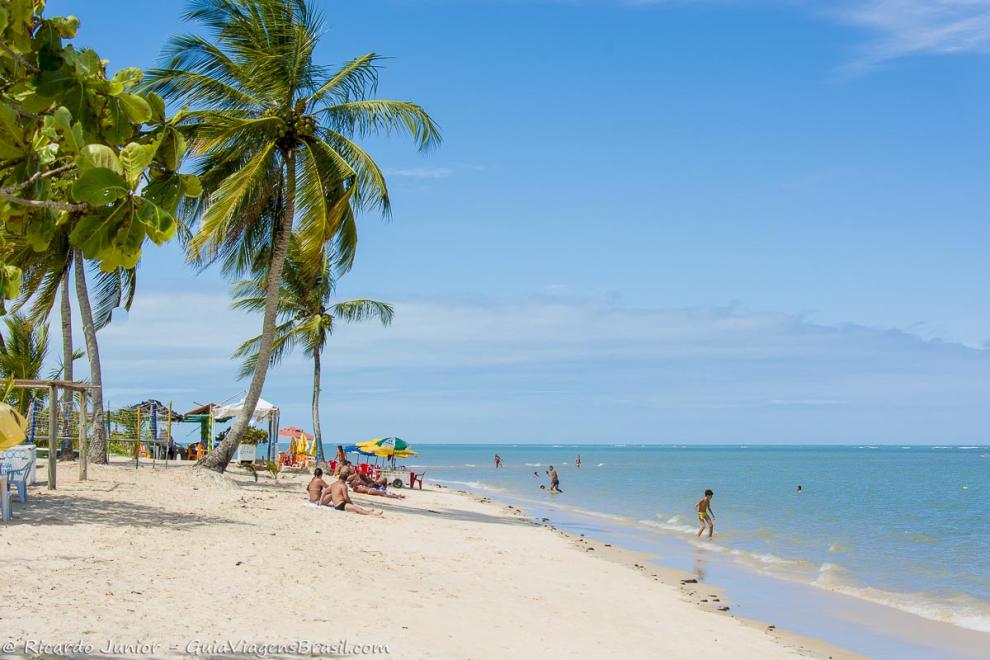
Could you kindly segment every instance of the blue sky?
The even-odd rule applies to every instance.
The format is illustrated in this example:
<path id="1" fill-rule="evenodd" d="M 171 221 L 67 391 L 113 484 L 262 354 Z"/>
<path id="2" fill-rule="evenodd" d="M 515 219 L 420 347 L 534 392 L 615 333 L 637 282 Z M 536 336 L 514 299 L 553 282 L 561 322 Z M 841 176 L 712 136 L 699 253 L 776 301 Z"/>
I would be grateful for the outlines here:
<path id="1" fill-rule="evenodd" d="M 329 24 L 318 58 L 332 64 L 371 50 L 389 56 L 378 93 L 424 104 L 443 128 L 444 145 L 425 157 L 400 138 L 368 143 L 391 179 L 394 220 L 363 216 L 357 266 L 339 285 L 341 297 L 375 297 L 397 305 L 393 328 L 342 328 L 325 359 L 324 434 L 333 442 L 396 434 L 415 442 L 623 442 L 634 436 L 645 442 L 981 442 L 990 423 L 990 311 L 984 290 L 990 280 L 987 161 L 990 145 L 990 0 L 697 1 L 601 0 L 366 0 L 322 2 Z M 113 405 L 147 398 L 174 399 L 178 408 L 240 393 L 228 355 L 261 321 L 227 310 L 227 284 L 214 270 L 197 275 L 183 264 L 178 246 L 146 250 L 136 307 L 101 334 L 107 395 Z M 93 46 L 116 66 L 152 66 L 166 37 L 181 30 L 182 2 L 49 0 L 50 11 L 81 17 L 80 43 Z M 281 405 L 285 422 L 307 426 L 310 371 L 300 355 L 273 371 L 263 396 Z"/>

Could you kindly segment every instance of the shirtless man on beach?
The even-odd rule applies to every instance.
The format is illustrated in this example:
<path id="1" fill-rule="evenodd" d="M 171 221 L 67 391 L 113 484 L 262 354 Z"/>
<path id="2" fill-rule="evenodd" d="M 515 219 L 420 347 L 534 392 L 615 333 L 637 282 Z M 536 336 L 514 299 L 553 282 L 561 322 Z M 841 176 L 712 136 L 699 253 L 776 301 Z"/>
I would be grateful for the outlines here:
<path id="1" fill-rule="evenodd" d="M 580 470 L 582 462 L 581 457 L 579 454 L 576 458 L 575 463 L 575 467 Z"/>
<path id="2" fill-rule="evenodd" d="M 710 505 L 713 494 L 713 490 L 707 489 L 703 498 L 698 501 L 696 508 L 699 520 L 701 524 L 696 536 L 700 538 L 707 525 L 708 531 L 708 537 L 712 539 L 713 531 L 713 523 L 715 515 Z"/>
<path id="3" fill-rule="evenodd" d="M 356 513 L 362 515 L 376 515 L 381 516 L 383 512 L 365 508 L 353 503 L 349 497 L 346 480 L 350 473 L 350 469 L 345 467 L 340 473 L 337 480 L 329 486 L 329 491 L 323 498 L 321 503 L 331 506 L 339 511 L 344 511 Z"/>
<path id="4" fill-rule="evenodd" d="M 323 471 L 319 468 L 314 469 L 314 475 L 307 487 L 309 502 L 319 504 L 324 490 L 330 486 L 322 479 Z"/>
<path id="5" fill-rule="evenodd" d="M 501 468 L 502 466 L 502 459 L 500 455 L 496 453 L 494 458 L 495 464 L 495 468 Z"/>
<path id="6" fill-rule="evenodd" d="M 551 481 L 551 486 L 549 492 L 554 493 L 562 493 L 559 487 L 559 478 L 556 471 L 552 465 L 548 469 L 547 473 L 550 477 Z"/>

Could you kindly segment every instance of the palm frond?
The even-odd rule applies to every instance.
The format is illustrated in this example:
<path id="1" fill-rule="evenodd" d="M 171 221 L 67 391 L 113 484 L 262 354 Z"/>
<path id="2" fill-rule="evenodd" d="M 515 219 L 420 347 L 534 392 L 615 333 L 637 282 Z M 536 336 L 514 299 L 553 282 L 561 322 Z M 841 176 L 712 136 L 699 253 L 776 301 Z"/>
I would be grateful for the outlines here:
<path id="1" fill-rule="evenodd" d="M 120 268 L 106 273 L 93 264 L 90 270 L 92 282 L 89 288 L 94 326 L 98 330 L 104 328 L 111 322 L 113 311 L 119 308 L 129 311 L 134 299 L 137 283 L 136 269 L 126 269 Z"/>
<path id="2" fill-rule="evenodd" d="M 292 321 L 276 325 L 275 335 L 269 359 L 269 366 L 273 366 L 281 362 L 286 353 L 302 339 L 301 335 L 294 327 Z M 233 358 L 245 358 L 237 378 L 242 379 L 252 376 L 257 365 L 259 351 L 262 337 L 259 335 L 243 342 L 233 353 Z"/>
<path id="3" fill-rule="evenodd" d="M 355 58 L 348 62 L 336 72 L 307 99 L 307 105 L 311 107 L 320 102 L 327 96 L 338 102 L 342 102 L 366 98 L 367 94 L 376 92 L 378 81 L 378 71 L 377 62 L 384 59 L 372 52 Z"/>
<path id="4" fill-rule="evenodd" d="M 348 322 L 361 322 L 367 320 L 378 320 L 384 326 L 390 325 L 394 316 L 394 309 L 390 304 L 368 299 L 354 299 L 335 304 L 332 308 L 332 314 L 335 318 Z"/>
<path id="5" fill-rule="evenodd" d="M 383 133 L 387 135 L 397 132 L 406 132 L 414 139 L 420 150 L 428 150 L 440 145 L 441 137 L 437 125 L 421 106 L 408 102 L 393 100 L 367 99 L 344 102 L 324 108 L 320 112 L 331 129 L 344 134 L 366 137 Z"/>
<path id="6" fill-rule="evenodd" d="M 354 204 L 360 209 L 377 208 L 387 220 L 390 216 L 391 210 L 387 183 L 383 173 L 372 157 L 362 148 L 342 134 L 327 128 L 323 128 L 320 133 L 323 140 L 333 151 L 341 156 L 357 174 L 356 189 L 353 195 Z"/>
<path id="7" fill-rule="evenodd" d="M 254 156 L 243 169 L 224 179 L 217 189 L 211 196 L 199 229 L 190 242 L 190 247 L 196 259 L 200 259 L 203 249 L 209 255 L 216 256 L 219 252 L 221 246 L 229 241 L 233 233 L 237 231 L 238 225 L 234 220 L 238 213 L 260 203 L 267 187 L 265 183 L 276 160 L 277 152 L 273 143 Z"/>

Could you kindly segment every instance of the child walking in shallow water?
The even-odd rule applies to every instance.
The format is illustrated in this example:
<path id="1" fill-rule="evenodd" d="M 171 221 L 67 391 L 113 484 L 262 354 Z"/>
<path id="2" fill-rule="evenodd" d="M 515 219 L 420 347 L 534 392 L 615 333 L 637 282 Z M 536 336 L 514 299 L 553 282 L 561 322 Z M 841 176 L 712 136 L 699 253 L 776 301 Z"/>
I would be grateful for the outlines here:
<path id="1" fill-rule="evenodd" d="M 710 505 L 713 495 L 713 491 L 709 489 L 705 491 L 705 496 L 696 503 L 696 510 L 701 524 L 696 536 L 701 537 L 707 525 L 708 531 L 708 537 L 712 539 L 713 529 L 714 512 Z"/>

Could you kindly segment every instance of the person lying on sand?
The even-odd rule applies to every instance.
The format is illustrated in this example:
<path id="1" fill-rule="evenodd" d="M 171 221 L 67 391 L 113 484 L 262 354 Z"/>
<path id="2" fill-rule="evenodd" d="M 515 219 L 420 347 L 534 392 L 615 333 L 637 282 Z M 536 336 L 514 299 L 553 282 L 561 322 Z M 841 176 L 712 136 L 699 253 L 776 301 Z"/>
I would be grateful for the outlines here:
<path id="1" fill-rule="evenodd" d="M 701 525 L 696 535 L 700 538 L 707 525 L 708 529 L 708 537 L 712 539 L 713 531 L 713 526 L 714 512 L 710 505 L 713 495 L 713 491 L 709 489 L 705 491 L 705 495 L 696 505 L 696 509 Z"/>
<path id="2" fill-rule="evenodd" d="M 315 468 L 313 477 L 307 486 L 307 491 L 309 499 L 309 502 L 319 504 L 324 490 L 329 487 L 329 484 L 322 479 L 323 472 L 321 468 Z"/>
<path id="3" fill-rule="evenodd" d="M 393 493 L 389 493 L 381 489 L 377 486 L 370 486 L 361 480 L 359 474 L 351 474 L 347 480 L 349 485 L 354 492 L 373 496 L 386 497 L 394 499 L 404 499 L 403 495 Z"/>
<path id="4" fill-rule="evenodd" d="M 356 513 L 362 515 L 376 515 L 381 516 L 384 512 L 365 508 L 355 504 L 351 500 L 348 493 L 347 483 L 347 479 L 350 475 L 350 468 L 344 467 L 340 472 L 336 481 L 331 484 L 327 493 L 322 498 L 321 503 L 328 505 L 339 511 L 344 511 Z"/>

